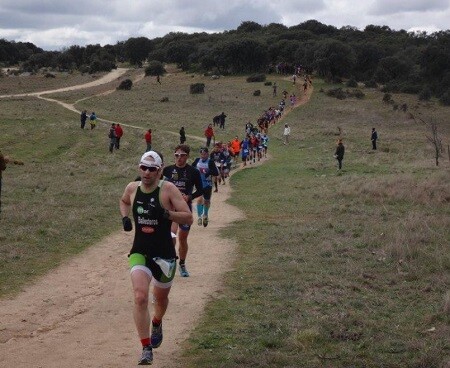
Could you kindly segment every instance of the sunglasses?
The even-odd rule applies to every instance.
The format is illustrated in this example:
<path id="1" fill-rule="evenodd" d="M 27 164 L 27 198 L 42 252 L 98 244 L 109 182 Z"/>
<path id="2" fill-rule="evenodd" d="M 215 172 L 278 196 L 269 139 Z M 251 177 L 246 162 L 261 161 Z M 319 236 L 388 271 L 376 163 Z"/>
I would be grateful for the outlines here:
<path id="1" fill-rule="evenodd" d="M 157 167 L 153 167 L 155 166 L 150 167 L 143 165 L 141 165 L 139 166 L 141 170 L 145 172 L 145 171 L 154 172 L 158 171 L 160 169 Z"/>
<path id="2" fill-rule="evenodd" d="M 176 158 L 183 157 L 187 156 L 187 153 L 175 153 L 174 155 Z"/>

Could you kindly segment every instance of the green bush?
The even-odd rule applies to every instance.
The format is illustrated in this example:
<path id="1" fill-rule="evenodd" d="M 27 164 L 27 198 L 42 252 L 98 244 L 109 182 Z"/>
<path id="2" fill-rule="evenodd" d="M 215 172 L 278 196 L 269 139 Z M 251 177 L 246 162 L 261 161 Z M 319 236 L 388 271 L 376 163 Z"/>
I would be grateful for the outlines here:
<path id="1" fill-rule="evenodd" d="M 131 80 L 129 79 L 124 79 L 117 88 L 119 90 L 131 90 L 133 84 Z"/>
<path id="2" fill-rule="evenodd" d="M 419 94 L 418 98 L 422 101 L 428 101 L 430 100 L 432 95 L 431 91 L 429 87 L 426 87 L 422 89 L 422 90 Z"/>
<path id="3" fill-rule="evenodd" d="M 354 88 L 358 87 L 358 85 L 357 81 L 353 78 L 349 79 L 346 83 L 346 86 L 349 87 Z"/>
<path id="4" fill-rule="evenodd" d="M 256 90 L 253 92 L 253 96 L 260 96 L 261 95 L 261 91 L 260 90 Z"/>
<path id="5" fill-rule="evenodd" d="M 382 100 L 383 102 L 387 102 L 388 103 L 392 101 L 392 95 L 389 93 L 385 93 Z"/>
<path id="6" fill-rule="evenodd" d="M 165 74 L 167 72 L 166 71 L 163 65 L 160 61 L 154 60 L 150 61 L 149 61 L 148 65 L 145 70 L 145 76 L 160 76 Z"/>
<path id="7" fill-rule="evenodd" d="M 264 74 L 252 74 L 254 75 L 250 75 L 246 80 L 248 82 L 264 82 L 266 79 L 266 75 Z"/>
<path id="8" fill-rule="evenodd" d="M 366 81 L 364 83 L 365 87 L 370 88 L 377 88 L 377 84 L 375 80 L 373 78 L 372 80 Z"/>
<path id="9" fill-rule="evenodd" d="M 334 97 L 341 100 L 346 99 L 347 95 L 346 94 L 342 89 L 343 88 L 338 88 L 334 89 L 331 89 L 326 92 L 327 95 L 331 97 Z"/>
<path id="10" fill-rule="evenodd" d="M 271 81 L 267 81 L 263 84 L 266 86 L 272 86 L 272 82 Z"/>
<path id="11" fill-rule="evenodd" d="M 193 94 L 200 94 L 204 93 L 205 84 L 203 83 L 195 83 L 190 85 L 190 93 Z"/>
<path id="12" fill-rule="evenodd" d="M 450 92 L 446 92 L 440 97 L 439 101 L 445 106 L 450 106 Z"/>

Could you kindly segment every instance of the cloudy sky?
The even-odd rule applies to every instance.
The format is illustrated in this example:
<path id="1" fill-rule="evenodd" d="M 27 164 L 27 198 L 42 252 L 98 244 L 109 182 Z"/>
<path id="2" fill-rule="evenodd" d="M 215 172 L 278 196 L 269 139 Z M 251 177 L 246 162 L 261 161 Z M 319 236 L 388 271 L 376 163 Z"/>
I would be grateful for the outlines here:
<path id="1" fill-rule="evenodd" d="M 103 46 L 126 40 L 131 37 L 145 36 L 150 39 L 163 36 L 170 32 L 182 32 L 189 33 L 205 31 L 209 33 L 235 29 L 244 21 L 253 21 L 263 25 L 279 23 L 289 26 L 296 25 L 310 19 L 315 19 L 325 24 L 340 27 L 349 25 L 362 29 L 369 24 L 389 26 L 393 30 L 403 29 L 409 31 L 422 30 L 428 33 L 450 29 L 450 0 L 204 0 L 14 0 L 0 0 L 0 38 L 12 41 L 30 42 L 46 50 L 58 50 L 73 45 L 99 44 Z"/>

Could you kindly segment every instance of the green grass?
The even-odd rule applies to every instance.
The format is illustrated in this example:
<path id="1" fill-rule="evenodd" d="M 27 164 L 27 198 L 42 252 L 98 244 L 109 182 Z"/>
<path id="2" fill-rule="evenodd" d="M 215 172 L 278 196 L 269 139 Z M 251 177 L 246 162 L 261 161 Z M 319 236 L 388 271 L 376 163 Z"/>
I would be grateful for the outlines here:
<path id="1" fill-rule="evenodd" d="M 234 191 L 231 202 L 245 211 L 247 218 L 224 230 L 222 235 L 236 239 L 239 245 L 233 271 L 227 274 L 222 294 L 208 304 L 205 314 L 185 345 L 184 364 L 189 367 L 442 367 L 450 358 L 450 276 L 450 166 L 447 157 L 442 157 L 440 168 L 434 165 L 433 150 L 426 138 L 426 126 L 382 102 L 383 93 L 365 89 L 366 99 L 338 101 L 318 91 L 331 88 L 316 79 L 314 93 L 309 103 L 291 112 L 284 120 L 292 127 L 291 145 L 281 145 L 282 124 L 271 128 L 269 151 L 273 158 L 262 165 L 236 173 L 231 180 Z M 226 140 L 241 134 L 246 120 L 254 121 L 262 111 L 280 100 L 271 96 L 271 88 L 260 84 L 247 84 L 244 77 L 221 78 L 215 82 L 202 76 L 179 73 L 164 77 L 162 86 L 147 78 L 127 92 L 120 91 L 104 96 L 87 98 L 78 108 L 94 109 L 100 117 L 138 126 L 143 129 L 126 128 L 122 149 L 113 155 L 108 154 L 107 124 L 100 123 L 95 131 L 80 131 L 78 116 L 53 104 L 33 99 L 0 100 L 1 125 L 0 147 L 4 153 L 25 162 L 24 166 L 8 166 L 3 179 L 3 212 L 0 218 L 0 292 L 5 297 L 18 290 L 30 280 L 111 232 L 119 230 L 118 198 L 127 182 L 134 178 L 137 159 L 144 150 L 143 131 L 151 126 L 155 133 L 155 146 L 168 155 L 176 143 L 179 126 L 184 125 L 188 134 L 200 135 L 213 116 L 223 111 L 228 115 L 226 132 L 219 132 L 218 139 Z M 419 104 L 413 96 L 394 95 L 395 101 L 407 103 L 413 116 L 437 120 L 445 148 L 450 140 L 449 110 L 435 103 Z M 346 147 L 343 170 L 338 173 L 333 155 L 339 127 Z M 371 151 L 370 132 L 373 125 L 380 134 L 379 151 Z M 206 83 L 205 95 L 189 95 L 189 83 Z M 73 92 L 57 96 L 72 102 L 88 93 L 80 91 L 80 96 Z M 277 80 L 279 90 L 292 88 L 287 81 Z M 262 89 L 262 97 L 251 96 L 255 89 Z M 158 102 L 164 96 L 170 97 L 168 103 Z M 188 140 L 194 147 L 202 143 Z"/>

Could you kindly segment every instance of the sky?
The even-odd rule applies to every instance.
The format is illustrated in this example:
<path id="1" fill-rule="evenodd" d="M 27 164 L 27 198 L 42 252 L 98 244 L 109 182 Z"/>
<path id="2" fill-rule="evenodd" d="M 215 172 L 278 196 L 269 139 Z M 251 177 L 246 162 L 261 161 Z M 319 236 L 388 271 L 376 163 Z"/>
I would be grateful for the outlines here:
<path id="1" fill-rule="evenodd" d="M 337 27 L 350 26 L 363 30 L 367 25 L 387 26 L 394 30 L 425 31 L 429 34 L 437 31 L 450 29 L 450 0 L 225 0 L 46 0 L 0 0 L 0 39 L 18 42 L 30 42 L 44 50 L 53 51 L 60 51 L 73 45 L 84 46 L 90 44 L 113 45 L 120 41 L 125 41 L 131 37 L 146 37 L 150 39 L 163 36 L 171 32 L 193 33 L 198 32 L 217 33 L 236 29 L 243 21 L 252 21 L 262 25 L 273 23 L 279 23 L 289 27 L 313 19 L 325 24 Z"/>

